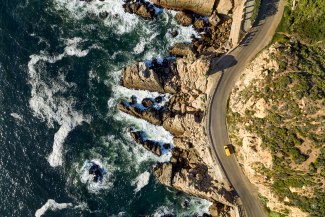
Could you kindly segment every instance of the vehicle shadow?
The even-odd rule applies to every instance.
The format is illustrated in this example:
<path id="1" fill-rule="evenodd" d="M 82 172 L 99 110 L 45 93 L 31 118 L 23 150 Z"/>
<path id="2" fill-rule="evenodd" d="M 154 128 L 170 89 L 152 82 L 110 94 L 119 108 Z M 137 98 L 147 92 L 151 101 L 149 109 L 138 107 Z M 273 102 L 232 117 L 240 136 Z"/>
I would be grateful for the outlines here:
<path id="1" fill-rule="evenodd" d="M 211 75 L 219 72 L 223 72 L 227 69 L 232 67 L 232 66 L 236 65 L 238 61 L 236 59 L 233 55 L 224 55 L 226 56 L 222 56 L 219 60 L 218 58 L 214 58 L 211 60 L 210 67 L 208 71 L 207 75 Z"/>

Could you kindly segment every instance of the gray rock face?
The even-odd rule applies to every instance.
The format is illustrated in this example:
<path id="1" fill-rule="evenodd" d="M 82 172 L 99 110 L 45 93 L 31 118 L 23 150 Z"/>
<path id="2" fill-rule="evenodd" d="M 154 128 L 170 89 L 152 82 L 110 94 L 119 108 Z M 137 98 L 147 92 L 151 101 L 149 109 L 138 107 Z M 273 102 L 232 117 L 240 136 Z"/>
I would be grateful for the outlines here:
<path id="1" fill-rule="evenodd" d="M 177 10 L 187 10 L 203 16 L 208 16 L 212 13 L 215 2 L 215 0 L 152 0 L 153 3 L 166 8 Z"/>

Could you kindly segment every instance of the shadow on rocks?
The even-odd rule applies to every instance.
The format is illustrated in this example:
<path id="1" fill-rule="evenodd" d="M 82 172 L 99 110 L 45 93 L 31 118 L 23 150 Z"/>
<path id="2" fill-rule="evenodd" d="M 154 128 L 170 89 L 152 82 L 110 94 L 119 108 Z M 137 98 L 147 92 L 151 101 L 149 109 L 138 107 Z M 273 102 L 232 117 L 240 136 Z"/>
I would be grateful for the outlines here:
<path id="1" fill-rule="evenodd" d="M 219 72 L 223 72 L 227 69 L 232 67 L 237 64 L 238 61 L 236 59 L 233 55 L 226 55 L 220 58 L 213 58 L 211 61 L 210 68 L 207 74 L 207 75 L 211 75 L 216 73 Z"/>

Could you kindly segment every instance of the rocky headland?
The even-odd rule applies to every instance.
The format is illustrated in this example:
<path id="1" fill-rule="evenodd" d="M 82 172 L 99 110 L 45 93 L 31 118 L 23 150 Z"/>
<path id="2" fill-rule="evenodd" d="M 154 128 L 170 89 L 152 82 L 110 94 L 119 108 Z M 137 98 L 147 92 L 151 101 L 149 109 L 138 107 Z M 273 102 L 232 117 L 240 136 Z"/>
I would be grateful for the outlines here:
<path id="1" fill-rule="evenodd" d="M 236 195 L 229 186 L 221 170 L 212 157 L 211 152 L 204 127 L 205 123 L 205 113 L 207 82 L 206 74 L 208 73 L 210 66 L 210 62 L 209 58 L 203 57 L 196 58 L 184 57 L 173 60 L 167 60 L 160 64 L 156 64 L 149 66 L 142 62 L 133 63 L 125 67 L 122 72 L 123 76 L 121 83 L 124 86 L 133 89 L 147 90 L 172 94 L 171 98 L 162 108 L 156 105 L 159 99 L 145 99 L 140 103 L 136 102 L 136 97 L 132 97 L 129 101 L 122 102 L 118 105 L 118 109 L 137 118 L 141 118 L 153 124 L 162 126 L 174 136 L 173 143 L 172 156 L 169 163 L 161 163 L 157 165 L 154 170 L 154 174 L 159 182 L 165 185 L 187 193 L 193 195 L 215 202 L 221 203 L 225 205 L 232 206 L 236 203 Z M 154 141 L 145 139 L 140 132 L 130 131 L 134 140 L 148 150 L 159 156 L 161 155 L 163 149 L 168 149 L 170 144 L 160 144 Z"/>
<path id="2" fill-rule="evenodd" d="M 135 62 L 125 66 L 122 72 L 121 85 L 130 89 L 138 89 L 170 94 L 171 98 L 161 107 L 161 98 L 151 99 L 147 98 L 138 103 L 136 96 L 132 96 L 129 101 L 124 101 L 118 104 L 119 110 L 135 117 L 143 119 L 152 124 L 162 126 L 173 135 L 173 144 L 160 144 L 159 142 L 146 139 L 144 133 L 130 130 L 130 133 L 134 140 L 148 150 L 159 156 L 161 155 L 164 149 L 171 149 L 172 154 L 170 162 L 156 164 L 154 171 L 154 175 L 160 183 L 186 193 L 206 199 L 214 203 L 210 210 L 211 216 L 233 216 L 235 211 L 231 208 L 237 205 L 237 195 L 231 187 L 225 177 L 222 170 L 213 157 L 205 130 L 207 99 L 210 87 L 207 77 L 211 72 L 212 62 L 231 48 L 229 37 L 232 20 L 231 16 L 232 4 L 231 0 L 215 1 L 162 1 L 154 0 L 153 4 L 145 1 L 126 1 L 124 8 L 126 12 L 137 14 L 146 19 L 153 19 L 160 14 L 154 13 L 154 7 L 164 7 L 179 10 L 175 17 L 176 21 L 181 25 L 186 26 L 192 25 L 200 37 L 193 37 L 191 43 L 179 43 L 170 48 L 170 55 L 177 58 L 167 58 L 160 62 L 154 59 L 151 63 Z M 176 29 L 170 35 L 177 35 Z M 215 82 L 220 78 L 216 76 Z"/>

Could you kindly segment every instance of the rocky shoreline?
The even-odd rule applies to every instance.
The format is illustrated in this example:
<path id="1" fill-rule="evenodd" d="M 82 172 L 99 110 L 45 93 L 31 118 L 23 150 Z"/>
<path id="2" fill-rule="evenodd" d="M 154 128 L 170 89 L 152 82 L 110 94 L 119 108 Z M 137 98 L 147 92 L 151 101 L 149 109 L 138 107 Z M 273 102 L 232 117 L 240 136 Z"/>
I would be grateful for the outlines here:
<path id="1" fill-rule="evenodd" d="M 155 11 L 155 7 L 163 7 L 181 10 L 177 13 L 175 18 L 178 23 L 184 26 L 192 25 L 199 35 L 199 39 L 193 36 L 191 44 L 182 43 L 176 44 L 170 49 L 170 54 L 176 58 L 164 59 L 161 63 L 153 59 L 151 63 L 135 62 L 125 66 L 122 72 L 121 85 L 127 88 L 158 92 L 163 94 L 167 93 L 172 95 L 168 102 L 160 107 L 161 98 L 151 99 L 147 98 L 138 103 L 135 95 L 130 100 L 121 102 L 117 106 L 119 110 L 135 117 L 143 119 L 152 124 L 162 126 L 173 135 L 173 149 L 171 144 L 161 144 L 156 141 L 146 139 L 143 132 L 130 131 L 131 137 L 145 148 L 158 156 L 166 149 L 171 151 L 172 155 L 170 162 L 156 164 L 154 171 L 154 175 L 160 183 L 186 193 L 209 200 L 215 204 L 209 208 L 212 216 L 234 216 L 232 207 L 236 206 L 237 196 L 235 192 L 229 185 L 220 167 L 216 165 L 211 152 L 208 139 L 205 130 L 207 96 L 209 91 L 208 76 L 211 70 L 212 59 L 220 56 L 232 48 L 229 39 L 230 29 L 232 22 L 231 16 L 232 2 L 228 0 L 221 1 L 216 6 L 214 1 L 181 1 L 155 0 L 151 3 L 140 0 L 126 2 L 124 6 L 126 12 L 136 14 L 146 19 L 153 19 L 158 15 Z M 220 9 L 220 3 L 226 3 L 227 7 Z M 177 29 L 172 33 L 177 36 Z M 200 8 L 197 4 L 206 5 Z M 193 2 L 197 3 L 193 10 Z"/>

